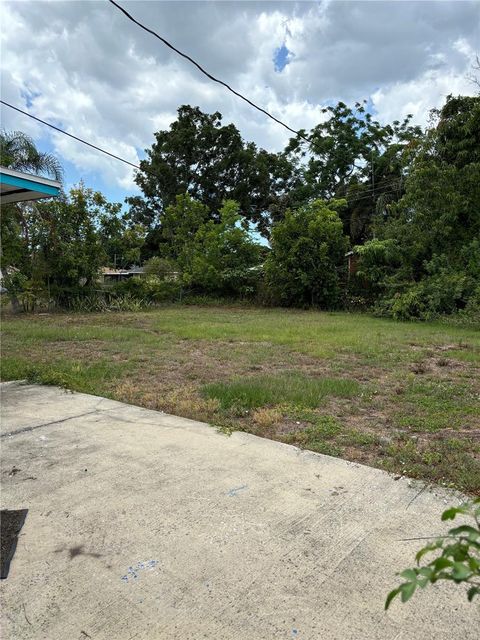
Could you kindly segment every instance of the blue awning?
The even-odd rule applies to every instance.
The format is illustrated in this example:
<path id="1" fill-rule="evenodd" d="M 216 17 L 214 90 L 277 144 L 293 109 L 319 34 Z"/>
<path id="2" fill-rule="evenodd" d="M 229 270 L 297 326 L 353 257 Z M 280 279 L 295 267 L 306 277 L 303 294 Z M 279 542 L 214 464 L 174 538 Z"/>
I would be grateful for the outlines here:
<path id="1" fill-rule="evenodd" d="M 3 167 L 0 167 L 0 204 L 37 200 L 43 198 L 55 197 L 59 195 L 61 187 L 60 183 L 56 181 L 34 175 L 24 173 Z"/>

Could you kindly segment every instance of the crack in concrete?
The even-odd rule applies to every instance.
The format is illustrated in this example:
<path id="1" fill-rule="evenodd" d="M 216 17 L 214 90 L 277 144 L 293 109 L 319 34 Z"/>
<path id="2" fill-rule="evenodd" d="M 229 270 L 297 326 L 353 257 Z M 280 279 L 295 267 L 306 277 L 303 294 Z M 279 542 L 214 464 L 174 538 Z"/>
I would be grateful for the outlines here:
<path id="1" fill-rule="evenodd" d="M 80 414 L 57 420 L 52 421 L 38 425 L 33 426 L 25 427 L 21 429 L 7 433 L 1 434 L 0 438 L 12 437 L 18 435 L 42 428 L 57 424 L 78 418 L 80 418 L 88 415 L 92 415 L 99 412 L 100 411 L 97 409 Z"/>
<path id="2" fill-rule="evenodd" d="M 409 502 L 406 507 L 407 510 L 415 500 L 430 486 L 429 483 L 425 483 L 422 487 L 413 497 Z"/>

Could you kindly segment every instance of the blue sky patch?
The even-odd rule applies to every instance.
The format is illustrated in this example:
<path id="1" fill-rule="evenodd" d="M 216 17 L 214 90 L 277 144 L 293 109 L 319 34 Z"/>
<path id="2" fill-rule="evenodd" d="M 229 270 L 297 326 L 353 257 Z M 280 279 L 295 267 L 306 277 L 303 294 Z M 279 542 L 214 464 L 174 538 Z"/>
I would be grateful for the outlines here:
<path id="1" fill-rule="evenodd" d="M 280 47 L 275 50 L 274 58 L 273 59 L 275 71 L 280 73 L 290 61 L 292 54 L 284 42 Z"/>

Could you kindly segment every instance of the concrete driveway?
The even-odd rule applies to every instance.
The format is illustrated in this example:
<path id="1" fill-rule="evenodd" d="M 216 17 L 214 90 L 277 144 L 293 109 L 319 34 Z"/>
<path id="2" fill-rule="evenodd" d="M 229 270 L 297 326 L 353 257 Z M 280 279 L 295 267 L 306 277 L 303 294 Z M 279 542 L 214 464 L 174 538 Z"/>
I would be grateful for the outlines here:
<path id="1" fill-rule="evenodd" d="M 419 542 L 403 542 L 399 539 L 442 533 L 440 512 L 459 498 L 442 491 L 433 491 L 404 478 L 396 480 L 384 472 L 240 433 L 228 437 L 204 424 L 57 388 L 7 383 L 2 386 L 2 508 L 29 509 L 8 578 L 1 583 L 3 639 L 86 640 L 168 639 L 403 640 L 409 639 L 464 640 L 477 638 L 480 621 L 478 606 L 467 603 L 463 588 L 442 584 L 418 594 L 406 605 L 395 602 L 387 614 L 382 610 L 386 593 L 397 584 L 395 572 L 410 566 Z"/>

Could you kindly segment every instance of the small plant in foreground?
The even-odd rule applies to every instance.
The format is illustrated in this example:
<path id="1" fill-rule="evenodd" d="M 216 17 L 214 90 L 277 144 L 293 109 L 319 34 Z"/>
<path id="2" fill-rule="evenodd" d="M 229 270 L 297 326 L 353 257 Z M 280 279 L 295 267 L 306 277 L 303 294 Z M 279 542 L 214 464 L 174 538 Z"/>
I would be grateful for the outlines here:
<path id="1" fill-rule="evenodd" d="M 448 534 L 427 545 L 416 554 L 417 566 L 427 553 L 439 551 L 440 555 L 425 566 L 403 570 L 399 575 L 406 580 L 398 587 L 388 594 L 385 604 L 385 610 L 389 607 L 392 601 L 397 595 L 401 596 L 402 603 L 408 601 L 416 591 L 417 587 L 423 588 L 429 584 L 433 584 L 439 580 L 450 580 L 458 584 L 464 583 L 469 587 L 467 593 L 468 600 L 472 601 L 475 596 L 480 594 L 480 497 L 473 501 L 464 503 L 457 507 L 451 507 L 442 514 L 442 521 L 452 520 L 459 514 L 471 517 L 474 521 L 474 526 L 463 525 L 449 530 Z"/>

